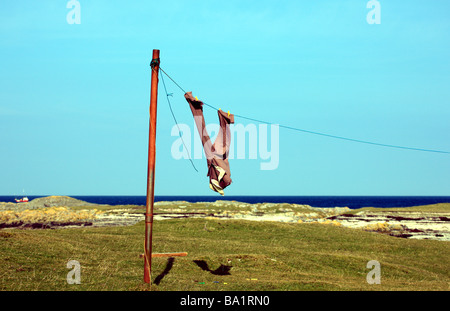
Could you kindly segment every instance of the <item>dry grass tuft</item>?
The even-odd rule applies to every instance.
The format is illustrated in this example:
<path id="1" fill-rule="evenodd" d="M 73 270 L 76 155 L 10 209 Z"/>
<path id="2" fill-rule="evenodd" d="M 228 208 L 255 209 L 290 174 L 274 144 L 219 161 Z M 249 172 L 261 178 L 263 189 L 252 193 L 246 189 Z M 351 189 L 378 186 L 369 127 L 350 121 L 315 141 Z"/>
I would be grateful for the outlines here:
<path id="1" fill-rule="evenodd" d="M 72 210 L 65 207 L 52 207 L 48 208 L 19 211 L 0 211 L 0 224 L 4 227 L 12 227 L 25 225 L 59 225 L 71 223 L 88 223 L 93 221 L 100 212 L 96 209 L 86 210 Z"/>

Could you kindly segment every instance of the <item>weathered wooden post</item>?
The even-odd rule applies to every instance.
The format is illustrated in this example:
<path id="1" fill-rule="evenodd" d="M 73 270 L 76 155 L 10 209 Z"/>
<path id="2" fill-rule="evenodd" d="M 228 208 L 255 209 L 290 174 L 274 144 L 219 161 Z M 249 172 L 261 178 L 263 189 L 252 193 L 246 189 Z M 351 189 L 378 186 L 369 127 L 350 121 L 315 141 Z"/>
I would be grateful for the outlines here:
<path id="1" fill-rule="evenodd" d="M 145 223 L 145 242 L 144 265 L 144 280 L 147 284 L 151 282 L 151 269 L 152 247 L 153 216 L 154 196 L 155 168 L 155 159 L 156 151 L 155 147 L 156 135 L 157 113 L 158 78 L 160 58 L 159 59 L 160 51 L 155 49 L 153 52 L 152 60 L 150 65 L 152 70 L 151 75 L 150 109 L 149 135 L 148 156 L 147 188 Z"/>
<path id="2" fill-rule="evenodd" d="M 145 217 L 145 251 L 142 257 L 144 257 L 144 281 L 147 283 L 151 283 L 151 267 L 152 257 L 180 257 L 187 256 L 187 252 L 175 253 L 152 253 L 153 221 L 154 194 L 155 174 L 155 160 L 156 152 L 155 143 L 156 139 L 157 109 L 158 81 L 158 77 L 160 60 L 159 56 L 161 51 L 155 49 L 153 52 L 152 60 L 150 65 L 152 70 L 151 79 L 150 108 L 149 137 L 148 160 L 147 185 L 146 210 Z"/>

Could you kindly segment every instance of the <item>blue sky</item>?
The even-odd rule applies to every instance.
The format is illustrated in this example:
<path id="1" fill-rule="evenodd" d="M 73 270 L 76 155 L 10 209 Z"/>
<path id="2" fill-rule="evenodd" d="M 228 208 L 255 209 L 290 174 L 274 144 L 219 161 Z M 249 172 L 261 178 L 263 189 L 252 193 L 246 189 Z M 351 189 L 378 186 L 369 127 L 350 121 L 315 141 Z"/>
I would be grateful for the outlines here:
<path id="1" fill-rule="evenodd" d="M 184 88 L 209 104 L 240 115 L 318 132 L 387 144 L 450 151 L 450 40 L 449 1 L 419 1 L 381 0 L 381 24 L 367 24 L 367 1 L 140 1 L 128 2 L 80 0 L 81 24 L 67 24 L 67 1 L 42 1 L 2 1 L 0 8 L 0 195 L 21 194 L 23 189 L 29 195 L 146 195 L 150 72 L 149 65 L 153 49 L 161 49 L 161 67 Z M 224 190 L 227 195 L 450 195 L 450 155 L 386 148 L 333 139 L 279 128 L 279 164 L 276 170 L 260 170 L 261 159 L 234 159 L 230 161 L 233 184 Z M 194 159 L 198 174 L 187 160 L 175 160 L 170 149 L 177 137 L 170 135 L 174 124 L 161 84 L 158 115 L 155 195 L 217 195 L 209 189 L 205 159 Z M 182 93 L 169 79 L 165 79 L 178 122 L 192 126 L 192 116 Z M 216 112 L 205 109 L 206 122 L 217 123 Z M 249 121 L 237 118 L 235 122 L 248 125 Z M 192 140 L 198 134 L 192 129 Z"/>

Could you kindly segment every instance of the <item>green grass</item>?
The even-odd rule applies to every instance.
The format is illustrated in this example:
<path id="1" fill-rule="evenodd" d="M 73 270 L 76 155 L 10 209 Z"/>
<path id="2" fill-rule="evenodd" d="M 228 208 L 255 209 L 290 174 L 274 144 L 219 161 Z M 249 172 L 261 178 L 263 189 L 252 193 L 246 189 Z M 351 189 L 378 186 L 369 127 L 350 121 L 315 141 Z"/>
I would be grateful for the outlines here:
<path id="1" fill-rule="evenodd" d="M 191 218 L 159 221 L 154 222 L 154 252 L 189 252 L 188 256 L 175 258 L 172 262 L 167 258 L 153 258 L 152 280 L 157 283 L 149 287 L 143 281 L 143 259 L 138 257 L 144 250 L 144 226 L 142 222 L 130 227 L 87 228 L 35 230 L 7 229 L 0 231 L 0 290 L 152 290 L 160 291 L 237 290 L 241 291 L 270 290 L 448 290 L 450 281 L 449 262 L 449 242 L 425 240 L 408 240 L 360 230 L 317 224 L 296 224 Z M 81 285 L 69 285 L 66 281 L 67 270 L 66 265 L 69 260 L 78 260 L 81 265 Z M 369 285 L 366 281 L 367 270 L 366 265 L 369 260 L 378 260 L 381 265 L 381 285 Z M 227 265 L 230 274 L 220 275 L 221 271 L 227 271 Z M 201 268 L 203 263 L 208 266 L 209 271 Z"/>

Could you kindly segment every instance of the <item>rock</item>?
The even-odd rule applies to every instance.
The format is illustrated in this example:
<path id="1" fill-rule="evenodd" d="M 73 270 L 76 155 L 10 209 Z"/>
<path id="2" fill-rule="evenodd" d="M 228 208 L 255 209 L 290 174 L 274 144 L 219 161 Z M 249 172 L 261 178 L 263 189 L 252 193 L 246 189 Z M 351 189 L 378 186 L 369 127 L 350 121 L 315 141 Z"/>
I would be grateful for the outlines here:
<path id="1" fill-rule="evenodd" d="M 29 202 L 25 203 L 0 203 L 0 210 L 13 210 L 22 211 L 27 209 L 29 210 L 34 209 L 54 207 L 70 207 L 87 206 L 85 207 L 92 206 L 98 206 L 98 204 L 91 203 L 80 200 L 66 196 L 50 196 L 44 197 L 34 199 Z"/>

